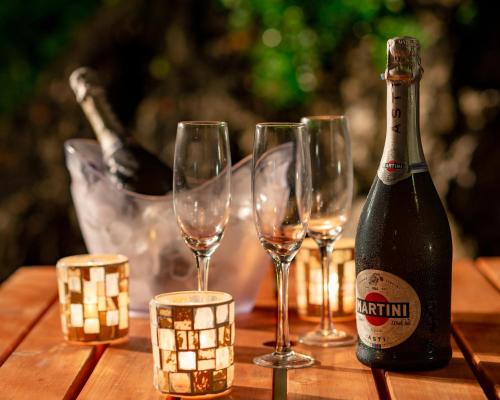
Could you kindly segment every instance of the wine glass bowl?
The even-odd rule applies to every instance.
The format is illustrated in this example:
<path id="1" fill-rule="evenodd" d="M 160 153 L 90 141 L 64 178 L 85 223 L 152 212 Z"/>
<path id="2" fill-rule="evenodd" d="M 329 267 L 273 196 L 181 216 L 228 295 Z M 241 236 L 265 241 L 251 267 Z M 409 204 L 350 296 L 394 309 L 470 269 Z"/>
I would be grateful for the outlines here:
<path id="1" fill-rule="evenodd" d="M 196 256 L 198 271 L 198 290 L 207 290 L 208 270 L 209 259 L 218 246 L 229 218 L 230 208 L 230 188 L 231 166 L 227 124 L 219 121 L 187 121 L 178 123 L 174 160 L 174 181 L 173 194 L 175 215 L 184 240 Z"/>
<path id="2" fill-rule="evenodd" d="M 311 183 L 309 149 L 304 125 L 300 123 L 263 123 L 257 125 L 254 142 L 252 174 L 252 200 L 256 227 L 259 239 L 263 247 L 271 256 L 275 264 L 278 293 L 278 321 L 276 339 L 276 350 L 272 353 L 257 357 L 253 361 L 258 365 L 273 368 L 300 368 L 312 365 L 314 361 L 311 357 L 292 351 L 289 338 L 288 313 L 288 295 L 287 290 L 289 265 L 299 249 L 306 234 L 311 204 Z"/>
<path id="3" fill-rule="evenodd" d="M 305 117 L 301 120 L 307 127 L 311 156 L 312 196 L 311 214 L 308 226 L 308 235 L 315 240 L 320 250 L 322 267 L 322 298 L 323 296 L 320 327 L 315 331 L 309 332 L 299 338 L 299 342 L 313 346 L 330 347 L 347 345 L 355 343 L 355 337 L 347 333 L 334 328 L 331 315 L 330 292 L 331 288 L 330 277 L 331 260 L 334 243 L 341 236 L 344 225 L 349 217 L 352 199 L 353 176 L 350 143 L 346 117 L 340 116 L 323 116 Z"/>

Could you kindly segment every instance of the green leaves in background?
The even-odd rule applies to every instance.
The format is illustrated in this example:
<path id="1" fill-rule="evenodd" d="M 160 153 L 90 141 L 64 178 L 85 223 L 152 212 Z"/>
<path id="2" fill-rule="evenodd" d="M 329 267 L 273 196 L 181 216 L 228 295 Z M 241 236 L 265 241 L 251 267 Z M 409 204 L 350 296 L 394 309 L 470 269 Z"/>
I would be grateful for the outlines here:
<path id="1" fill-rule="evenodd" d="M 419 38 L 425 46 L 426 39 L 422 28 L 408 10 L 402 0 L 219 0 L 224 7 L 229 10 L 229 31 L 234 32 L 245 31 L 253 36 L 254 40 L 248 55 L 251 64 L 250 75 L 251 89 L 254 96 L 279 109 L 305 104 L 321 85 L 322 76 L 340 69 L 343 64 L 334 62 L 346 45 L 356 45 L 359 40 L 369 41 L 372 49 L 374 66 L 381 71 L 385 65 L 385 48 L 387 39 L 394 36 L 410 35 Z"/>
<path id="2" fill-rule="evenodd" d="M 48 67 L 67 47 L 77 24 L 91 14 L 101 2 L 97 0 L 88 0 L 70 1 L 62 0 L 24 1 L 6 0 L 0 2 L 0 53 L 2 57 L 0 64 L 0 115 L 10 111 L 23 102 L 31 95 L 38 85 L 43 69 Z"/>

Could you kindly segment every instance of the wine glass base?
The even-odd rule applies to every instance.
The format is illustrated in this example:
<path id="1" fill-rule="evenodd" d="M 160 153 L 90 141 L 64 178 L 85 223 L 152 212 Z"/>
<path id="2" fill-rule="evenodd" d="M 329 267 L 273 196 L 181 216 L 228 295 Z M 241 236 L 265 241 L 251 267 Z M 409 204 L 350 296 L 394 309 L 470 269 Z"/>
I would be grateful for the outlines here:
<path id="1" fill-rule="evenodd" d="M 307 333 L 299 338 L 299 342 L 310 346 L 323 347 L 335 347 L 348 346 L 354 344 L 357 340 L 356 336 L 351 335 L 343 331 L 335 329 L 331 330 L 319 330 Z"/>
<path id="2" fill-rule="evenodd" d="M 288 353 L 282 354 L 275 352 L 256 357 L 253 360 L 254 364 L 265 367 L 270 368 L 279 368 L 292 369 L 305 368 L 313 365 L 315 361 L 312 357 L 292 351 Z"/>

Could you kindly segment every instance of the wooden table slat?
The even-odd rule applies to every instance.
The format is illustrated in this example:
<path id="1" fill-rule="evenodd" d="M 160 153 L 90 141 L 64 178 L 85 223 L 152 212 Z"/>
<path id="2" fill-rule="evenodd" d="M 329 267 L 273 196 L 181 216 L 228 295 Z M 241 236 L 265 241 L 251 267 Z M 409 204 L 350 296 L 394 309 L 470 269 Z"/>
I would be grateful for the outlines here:
<path id="1" fill-rule="evenodd" d="M 474 291 L 469 291 L 471 297 L 465 299 L 475 304 L 486 295 L 488 302 L 483 310 L 491 317 L 486 319 L 480 318 L 468 318 L 464 321 L 460 319 L 453 323 L 454 334 L 468 362 L 472 365 L 483 388 L 490 398 L 500 398 L 500 327 L 498 323 L 500 311 L 500 258 L 481 258 L 476 261 L 476 269 L 467 264 L 466 272 L 462 275 L 474 282 Z M 458 288 L 464 293 L 466 288 Z M 475 277 L 481 275 L 482 279 Z"/>
<path id="2" fill-rule="evenodd" d="M 454 324 L 454 333 L 468 362 L 474 366 L 478 378 L 485 392 L 491 398 L 500 398 L 500 346 L 499 342 L 500 336 L 500 329 L 498 325 L 491 324 L 465 323 L 458 322 Z"/>
<path id="3" fill-rule="evenodd" d="M 43 395 L 43 399 L 71 399 L 76 395 L 93 369 L 97 361 L 99 353 L 95 346 L 77 345 L 71 345 L 64 341 L 61 331 L 60 323 L 59 304 L 54 304 L 29 333 L 0 368 L 0 391 L 2 400 L 13 399 L 32 399 L 37 396 Z"/>
<path id="4" fill-rule="evenodd" d="M 485 394 L 456 344 L 452 341 L 454 349 L 452 359 L 449 365 L 444 368 L 432 371 L 406 373 L 390 372 L 386 372 L 387 385 L 392 399 L 424 400 L 425 399 L 451 399 L 455 400 L 486 399 Z"/>
<path id="5" fill-rule="evenodd" d="M 152 384 L 152 357 L 150 353 L 150 334 L 149 321 L 142 319 L 133 319 L 131 324 L 130 339 L 128 343 L 120 346 L 109 346 L 105 351 L 99 363 L 80 394 L 79 399 L 92 399 L 96 392 L 106 398 L 135 399 L 158 399 L 158 394 Z M 313 355 L 322 364 L 317 367 L 292 371 L 288 372 L 288 390 L 290 399 L 334 399 L 339 398 L 378 399 L 376 387 L 371 371 L 357 362 L 352 348 L 311 350 L 296 345 L 295 349 Z M 272 370 L 256 366 L 251 362 L 255 356 L 272 351 L 272 347 L 263 345 L 274 339 L 274 330 L 263 331 L 239 328 L 236 335 L 235 358 L 235 380 L 230 399 L 251 399 L 270 398 L 272 387 Z M 334 392 L 330 386 L 321 383 L 329 380 L 336 382 Z M 308 325 L 301 325 L 303 330 Z"/>
<path id="6" fill-rule="evenodd" d="M 59 319 L 58 304 L 54 304 L 57 289 L 54 268 L 35 268 L 20 270 L 0 288 L 0 318 L 4 321 L 9 318 L 16 322 L 4 327 L 0 325 L 0 354 L 6 354 L 7 359 L 0 369 L 0 391 L 2 399 L 22 399 L 35 397 L 43 387 L 43 399 L 73 398 L 79 394 L 79 399 L 109 398 L 132 399 L 165 399 L 152 386 L 152 357 L 150 351 L 149 320 L 132 317 L 128 342 L 109 346 L 86 346 L 72 345 L 63 341 Z M 353 346 L 339 349 L 319 349 L 297 346 L 296 350 L 313 355 L 319 362 L 313 368 L 287 371 L 288 400 L 324 400 L 342 398 L 377 399 L 485 399 L 485 392 L 491 397 L 500 396 L 500 349 L 497 343 L 500 323 L 500 293 L 489 273 L 500 265 L 500 259 L 479 259 L 477 265 L 467 260 L 454 263 L 452 306 L 454 335 L 459 345 L 454 344 L 453 359 L 449 366 L 440 370 L 415 373 L 396 373 L 370 370 L 356 360 Z M 269 307 L 274 307 L 274 284 L 271 270 L 263 284 L 257 304 L 261 306 L 249 314 L 237 316 L 236 371 L 233 393 L 226 399 L 268 399 L 272 397 L 273 371 L 251 364 L 254 356 L 273 350 L 269 342 L 274 339 L 275 317 Z M 296 340 L 299 335 L 314 328 L 315 324 L 302 321 L 297 318 L 296 311 L 290 314 L 292 339 Z M 337 325 L 341 329 L 356 331 L 352 321 Z M 294 298 L 294 278 L 292 273 L 290 295 Z M 20 316 L 13 315 L 16 309 Z M 13 332 L 14 340 L 8 336 Z"/>
<path id="7" fill-rule="evenodd" d="M 47 310 L 56 300 L 57 296 L 57 284 L 53 267 L 24 267 L 19 269 L 5 282 L 0 287 L 0 332 L 0 366 L 5 361 L 16 347 L 29 332 L 34 325 Z"/>
<path id="8" fill-rule="evenodd" d="M 454 351 L 452 360 L 448 366 L 439 370 L 414 373 L 404 373 L 386 372 L 385 375 L 391 398 L 396 399 L 433 399 L 437 398 L 448 399 L 484 399 L 485 395 L 475 376 L 473 371 L 467 361 L 467 357 L 462 354 L 453 340 Z M 500 312 L 500 296 L 483 277 L 475 267 L 472 261 L 465 260 L 455 262 L 453 268 L 453 279 L 452 312 L 454 321 L 476 321 L 491 320 L 491 315 Z M 476 295 L 481 292 L 481 296 Z M 462 322 L 466 324 L 471 322 Z"/>
<path id="9" fill-rule="evenodd" d="M 469 322 L 483 322 L 500 324 L 500 294 L 478 270 L 475 266 L 473 261 L 469 260 L 456 261 L 453 266 L 452 297 L 452 317 L 453 321 Z"/>
<path id="10" fill-rule="evenodd" d="M 491 257 L 487 258 L 481 257 L 476 262 L 477 267 L 488 280 L 500 291 L 500 257 Z"/>

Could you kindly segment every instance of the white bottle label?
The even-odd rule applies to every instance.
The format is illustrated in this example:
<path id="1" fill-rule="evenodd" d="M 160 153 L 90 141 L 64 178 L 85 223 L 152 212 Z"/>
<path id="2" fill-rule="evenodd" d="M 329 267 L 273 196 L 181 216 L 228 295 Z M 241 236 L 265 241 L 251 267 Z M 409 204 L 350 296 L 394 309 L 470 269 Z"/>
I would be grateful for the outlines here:
<path id="1" fill-rule="evenodd" d="M 373 269 L 366 269 L 359 273 L 356 279 L 356 315 L 358 336 L 365 345 L 377 349 L 387 349 L 400 344 L 409 338 L 415 330 L 420 320 L 421 310 L 420 300 L 415 290 L 407 282 L 395 275 L 384 271 Z"/>

